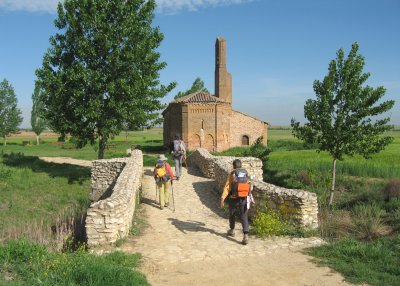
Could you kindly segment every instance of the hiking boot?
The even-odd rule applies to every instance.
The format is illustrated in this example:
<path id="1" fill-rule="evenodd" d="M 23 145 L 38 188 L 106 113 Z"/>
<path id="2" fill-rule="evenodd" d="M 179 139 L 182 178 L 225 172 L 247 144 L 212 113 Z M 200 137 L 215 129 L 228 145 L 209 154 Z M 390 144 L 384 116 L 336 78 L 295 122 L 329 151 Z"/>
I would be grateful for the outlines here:
<path id="1" fill-rule="evenodd" d="M 234 229 L 229 229 L 227 233 L 228 235 L 229 236 L 234 237 L 235 235 Z"/>
<path id="2" fill-rule="evenodd" d="M 248 235 L 246 232 L 243 237 L 242 243 L 243 245 L 247 245 L 249 241 L 248 236 Z"/>
<path id="3" fill-rule="evenodd" d="M 160 206 L 160 210 L 163 210 L 165 208 L 162 206 Z"/>
<path id="4" fill-rule="evenodd" d="M 165 207 L 168 207 L 169 205 L 169 203 L 165 203 Z"/>

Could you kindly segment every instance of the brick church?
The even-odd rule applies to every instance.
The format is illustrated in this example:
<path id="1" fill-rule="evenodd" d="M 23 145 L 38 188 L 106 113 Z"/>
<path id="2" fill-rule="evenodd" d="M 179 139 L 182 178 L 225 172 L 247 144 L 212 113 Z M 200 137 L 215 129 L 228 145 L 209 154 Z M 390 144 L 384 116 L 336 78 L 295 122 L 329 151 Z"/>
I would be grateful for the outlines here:
<path id="1" fill-rule="evenodd" d="M 258 137 L 263 136 L 264 140 L 264 144 L 266 144 L 268 123 L 238 111 L 232 109 L 232 78 L 226 67 L 226 42 L 224 38 L 219 37 L 216 41 L 215 64 L 215 96 L 202 92 L 193 93 L 183 97 L 172 101 L 162 113 L 164 119 L 163 128 L 163 140 L 166 147 L 172 142 L 176 133 L 180 133 L 186 145 L 188 150 L 194 150 L 200 147 L 206 149 L 211 152 L 219 152 L 233 147 L 251 145 Z"/>

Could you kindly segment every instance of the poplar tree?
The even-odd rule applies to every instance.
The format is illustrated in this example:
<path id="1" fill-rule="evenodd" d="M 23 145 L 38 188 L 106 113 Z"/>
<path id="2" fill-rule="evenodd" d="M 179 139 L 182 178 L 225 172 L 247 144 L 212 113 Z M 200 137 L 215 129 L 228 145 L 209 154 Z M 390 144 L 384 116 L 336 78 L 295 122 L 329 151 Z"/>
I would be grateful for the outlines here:
<path id="1" fill-rule="evenodd" d="M 179 93 L 174 96 L 174 99 L 177 99 L 195 92 L 204 92 L 209 93 L 209 92 L 205 86 L 204 82 L 202 81 L 200 77 L 197 77 L 193 83 L 190 89 L 187 90 L 183 92 L 180 91 Z"/>
<path id="2" fill-rule="evenodd" d="M 390 118 L 386 117 L 380 117 L 376 120 L 374 117 L 390 110 L 394 104 L 394 100 L 389 100 L 379 103 L 386 91 L 383 86 L 373 88 L 365 84 L 371 73 L 363 72 L 365 61 L 364 57 L 358 53 L 358 44 L 354 43 L 346 59 L 342 48 L 338 50 L 336 59 L 330 62 L 328 73 L 324 78 L 322 82 L 318 80 L 314 81 L 313 87 L 316 95 L 316 99 L 307 99 L 304 108 L 304 115 L 308 121 L 302 126 L 294 119 L 290 120 L 294 136 L 309 143 L 317 143 L 319 151 L 326 151 L 332 156 L 332 184 L 330 192 L 329 207 L 333 204 L 336 176 L 336 166 L 337 160 L 344 160 L 345 155 L 351 156 L 358 154 L 368 158 L 384 149 L 394 138 L 382 135 L 394 127 L 389 124 Z"/>
<path id="3" fill-rule="evenodd" d="M 38 84 L 36 82 L 34 91 L 32 95 L 32 100 L 31 121 L 31 125 L 32 129 L 36 135 L 37 144 L 38 146 L 40 142 L 39 138 L 41 133 L 45 130 L 46 126 L 46 122 L 43 118 L 41 114 L 42 113 L 44 109 L 44 105 L 40 97 L 41 90 Z"/>
<path id="4" fill-rule="evenodd" d="M 17 105 L 17 98 L 13 87 L 5 78 L 0 84 L 0 136 L 4 138 L 3 145 L 6 146 L 6 137 L 13 133 L 18 132 L 18 127 L 21 123 L 23 119 L 21 116 L 21 112 Z"/>
<path id="5" fill-rule="evenodd" d="M 164 38 L 158 27 L 152 27 L 155 5 L 155 0 L 66 0 L 58 4 L 58 17 L 55 21 L 55 26 L 60 31 L 50 38 L 51 47 L 44 56 L 42 68 L 37 71 L 38 81 L 43 91 L 40 96 L 44 104 L 44 115 L 50 126 L 61 134 L 69 134 L 75 138 L 78 147 L 98 142 L 98 158 L 103 158 L 106 145 L 109 139 L 121 132 L 125 123 L 137 128 L 150 127 L 161 122 L 158 111 L 165 107 L 159 100 L 175 87 L 175 82 L 165 86 L 159 83 L 159 73 L 167 64 L 160 61 L 160 55 L 157 49 Z"/>

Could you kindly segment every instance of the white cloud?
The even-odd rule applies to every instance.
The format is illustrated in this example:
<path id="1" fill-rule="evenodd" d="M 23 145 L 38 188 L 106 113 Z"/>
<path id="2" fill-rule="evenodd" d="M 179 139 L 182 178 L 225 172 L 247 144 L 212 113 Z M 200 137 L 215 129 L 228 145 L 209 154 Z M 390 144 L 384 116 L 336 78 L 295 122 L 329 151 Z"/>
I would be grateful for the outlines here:
<path id="1" fill-rule="evenodd" d="M 200 8 L 209 7 L 221 6 L 225 6 L 244 3 L 252 1 L 253 0 L 156 0 L 158 6 L 158 10 L 162 12 L 171 13 L 177 12 L 181 10 L 187 10 L 194 11 Z"/>
<path id="2" fill-rule="evenodd" d="M 4 8 L 10 10 L 21 10 L 31 12 L 45 12 L 54 13 L 56 10 L 57 5 L 59 1 L 57 0 L 0 0 L 0 8 Z"/>
<path id="3" fill-rule="evenodd" d="M 196 10 L 200 8 L 220 6 L 226 5 L 225 6 L 244 3 L 249 2 L 254 0 L 156 0 L 158 7 L 158 11 L 162 13 L 175 13 L 181 10 L 188 10 L 192 11 Z M 60 0 L 0 0 L 0 9 L 4 8 L 8 10 L 22 10 L 30 12 L 42 12 L 55 13 L 56 11 L 57 4 Z"/>

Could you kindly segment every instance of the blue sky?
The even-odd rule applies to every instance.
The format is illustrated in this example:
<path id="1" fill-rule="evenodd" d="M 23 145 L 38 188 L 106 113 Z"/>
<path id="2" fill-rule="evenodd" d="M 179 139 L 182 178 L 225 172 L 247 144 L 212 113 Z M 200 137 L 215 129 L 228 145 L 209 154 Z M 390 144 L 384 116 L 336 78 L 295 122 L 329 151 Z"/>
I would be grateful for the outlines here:
<path id="1" fill-rule="evenodd" d="M 201 77 L 210 91 L 214 91 L 214 44 L 217 36 L 225 36 L 227 43 L 227 66 L 232 75 L 233 83 L 233 108 L 252 115 L 276 125 L 289 125 L 292 116 L 303 122 L 303 109 L 306 99 L 315 97 L 312 87 L 314 79 L 322 80 L 327 73 L 329 62 L 335 58 L 337 50 L 343 46 L 347 54 L 353 42 L 357 41 L 360 46 L 359 52 L 366 58 L 365 70 L 371 73 L 367 84 L 374 87 L 382 85 L 388 89 L 384 99 L 394 99 L 397 103 L 390 113 L 392 124 L 400 125 L 400 33 L 400 1 L 396 0 L 249 0 L 158 0 L 159 7 L 156 13 L 154 24 L 159 26 L 166 37 L 159 50 L 168 65 L 161 73 L 161 82 L 177 81 L 178 87 L 162 101 L 169 102 L 178 91 L 188 89 L 196 77 Z M 24 118 L 23 127 L 29 127 L 30 109 L 36 69 L 41 66 L 43 54 L 49 46 L 48 38 L 56 32 L 54 25 L 56 0 L 0 0 L 0 80 L 6 78 L 14 86 Z"/>

